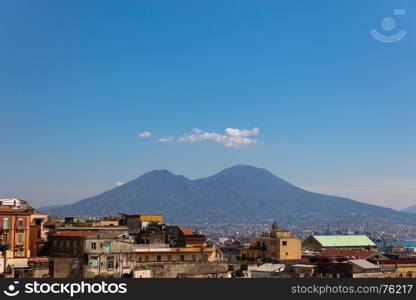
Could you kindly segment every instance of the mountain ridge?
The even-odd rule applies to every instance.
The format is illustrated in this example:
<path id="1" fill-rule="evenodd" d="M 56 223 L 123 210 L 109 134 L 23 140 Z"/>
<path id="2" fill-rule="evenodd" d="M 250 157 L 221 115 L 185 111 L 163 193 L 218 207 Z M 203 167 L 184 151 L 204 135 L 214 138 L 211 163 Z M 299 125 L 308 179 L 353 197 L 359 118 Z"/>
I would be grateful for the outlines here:
<path id="1" fill-rule="evenodd" d="M 167 170 L 156 170 L 148 172 L 124 184 L 92 197 L 86 198 L 74 203 L 53 209 L 44 210 L 53 215 L 91 216 L 110 215 L 121 213 L 162 213 L 167 217 L 175 220 L 188 221 L 215 222 L 227 220 L 233 221 L 270 219 L 277 218 L 286 223 L 309 223 L 360 222 L 364 219 L 376 221 L 385 220 L 392 222 L 401 222 L 405 224 L 416 224 L 416 216 L 387 208 L 368 204 L 346 198 L 311 192 L 298 187 L 273 174 L 268 170 L 246 165 L 235 165 L 211 176 L 192 180 L 182 175 L 176 175 Z"/>

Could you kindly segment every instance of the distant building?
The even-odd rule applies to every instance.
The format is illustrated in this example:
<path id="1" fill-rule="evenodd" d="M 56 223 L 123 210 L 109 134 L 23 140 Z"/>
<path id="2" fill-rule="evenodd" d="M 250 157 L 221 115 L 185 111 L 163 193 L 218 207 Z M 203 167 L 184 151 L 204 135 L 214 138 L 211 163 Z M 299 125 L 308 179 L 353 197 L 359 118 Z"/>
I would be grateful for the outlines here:
<path id="1" fill-rule="evenodd" d="M 315 251 L 318 252 L 325 249 L 353 249 L 372 250 L 376 250 L 377 248 L 376 244 L 370 239 L 364 235 L 311 235 L 303 241 L 302 245 L 302 249 L 305 250 Z"/>
<path id="2" fill-rule="evenodd" d="M 279 227 L 275 221 L 269 233 L 261 237 L 256 237 L 251 239 L 250 248 L 241 249 L 241 260 L 250 263 L 254 263 L 258 260 L 266 258 L 270 258 L 278 261 L 283 260 L 296 260 L 301 258 L 301 240 L 291 232 L 279 229 Z"/>
<path id="3" fill-rule="evenodd" d="M 131 215 L 125 214 L 121 214 L 121 216 L 120 225 L 124 225 L 126 226 L 131 230 L 138 230 L 145 229 L 151 224 L 162 224 L 163 222 L 163 217 L 162 215 L 150 214 L 137 214 Z"/>
<path id="4" fill-rule="evenodd" d="M 233 244 L 228 244 L 220 246 L 220 248 L 223 258 L 225 262 L 234 263 L 241 261 L 241 250 L 245 248 L 243 244 L 237 243 L 231 243 Z"/>
<path id="5" fill-rule="evenodd" d="M 119 221 L 117 220 L 109 220 L 103 219 L 105 220 L 100 220 L 92 221 L 91 224 L 92 227 L 96 227 L 113 226 L 117 226 L 119 225 Z"/>

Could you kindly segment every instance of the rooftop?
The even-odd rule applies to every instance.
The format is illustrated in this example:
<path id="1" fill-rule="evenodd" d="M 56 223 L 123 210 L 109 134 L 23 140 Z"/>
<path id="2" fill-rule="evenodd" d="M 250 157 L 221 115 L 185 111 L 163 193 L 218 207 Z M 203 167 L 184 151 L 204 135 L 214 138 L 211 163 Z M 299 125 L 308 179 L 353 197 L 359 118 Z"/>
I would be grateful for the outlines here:
<path id="1" fill-rule="evenodd" d="M 194 232 L 190 230 L 180 226 L 178 226 L 178 229 L 185 235 L 193 235 L 194 233 Z"/>
<path id="2" fill-rule="evenodd" d="M 353 264 L 363 269 L 379 269 L 379 266 L 376 265 L 364 259 L 352 259 L 354 260 L 349 260 L 348 262 Z"/>
<path id="3" fill-rule="evenodd" d="M 59 236 L 66 237 L 85 237 L 93 235 L 97 235 L 97 232 L 95 231 L 62 231 L 56 233 L 52 235 L 55 236 L 61 237 Z"/>
<path id="4" fill-rule="evenodd" d="M 323 247 L 360 247 L 371 246 L 373 247 L 377 245 L 370 239 L 364 235 L 316 235 L 312 237 L 319 242 Z"/>
<path id="5" fill-rule="evenodd" d="M 278 271 L 279 272 L 284 270 L 285 266 L 284 264 L 277 264 L 267 263 L 259 266 L 248 266 L 248 268 L 250 271 L 267 272 L 274 272 Z"/>

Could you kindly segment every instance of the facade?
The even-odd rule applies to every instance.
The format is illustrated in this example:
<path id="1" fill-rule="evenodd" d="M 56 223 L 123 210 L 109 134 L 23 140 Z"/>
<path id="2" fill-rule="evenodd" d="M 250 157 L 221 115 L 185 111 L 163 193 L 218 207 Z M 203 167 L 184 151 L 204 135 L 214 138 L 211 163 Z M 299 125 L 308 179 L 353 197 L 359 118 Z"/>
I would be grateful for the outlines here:
<path id="1" fill-rule="evenodd" d="M 329 249 L 362 250 L 377 250 L 377 247 L 375 243 L 365 235 L 311 235 L 303 241 L 302 245 L 302 249 L 312 251 L 318 252 L 322 250 Z"/>
<path id="2" fill-rule="evenodd" d="M 50 231 L 45 226 L 48 220 L 48 215 L 37 212 L 33 212 L 30 217 L 30 249 L 31 257 L 36 257 L 40 254 L 41 250 L 45 244 L 47 239 L 47 233 Z"/>
<path id="3" fill-rule="evenodd" d="M 33 211 L 28 208 L 23 208 L 19 203 L 19 207 L 15 206 L 4 206 L 0 207 L 0 273 L 13 273 L 14 268 L 22 268 L 27 267 L 28 259 L 31 255 L 30 246 L 30 217 Z"/>
<path id="4" fill-rule="evenodd" d="M 394 274 L 390 277 L 399 278 L 416 278 L 416 260 L 402 259 L 394 259 L 392 260 L 384 260 L 372 261 L 373 263 L 378 265 L 381 269 L 386 270 L 391 270 L 392 274 Z"/>
<path id="5" fill-rule="evenodd" d="M 206 239 L 205 235 L 194 232 L 190 230 L 180 226 L 169 226 L 166 228 L 167 238 L 167 243 L 173 247 L 198 248 L 205 247 Z"/>
<path id="6" fill-rule="evenodd" d="M 145 277 L 149 274 L 145 272 L 135 272 L 139 270 L 149 270 L 150 266 L 163 266 L 163 268 L 169 270 L 164 273 L 167 277 L 176 275 L 182 272 L 199 272 L 194 267 L 199 264 L 208 264 L 217 261 L 217 247 L 197 247 L 194 242 L 192 247 L 187 247 L 185 242 L 184 246 L 172 246 L 166 243 L 165 240 L 157 239 L 150 235 L 148 242 L 139 243 L 135 234 L 129 235 L 127 231 L 123 233 L 107 231 L 69 230 L 63 230 L 51 236 L 49 243 L 49 252 L 54 265 L 53 277 L 85 277 L 89 278 L 100 277 L 131 277 L 140 274 Z M 151 273 L 161 272 L 156 270 Z M 156 244 L 149 241 L 157 241 Z M 209 268 L 206 272 L 212 272 Z"/>
<path id="7" fill-rule="evenodd" d="M 223 258 L 225 262 L 234 263 L 241 261 L 241 249 L 244 249 L 244 246 L 241 244 L 236 243 L 232 244 L 229 244 L 221 246 L 220 248 Z"/>
<path id="8" fill-rule="evenodd" d="M 258 260 L 267 258 L 279 261 L 282 260 L 295 260 L 301 258 L 301 240 L 292 233 L 284 230 L 280 230 L 278 225 L 274 223 L 270 232 L 261 237 L 252 238 L 251 243 L 249 248 L 241 249 L 241 260 L 250 263 L 254 263 Z"/>

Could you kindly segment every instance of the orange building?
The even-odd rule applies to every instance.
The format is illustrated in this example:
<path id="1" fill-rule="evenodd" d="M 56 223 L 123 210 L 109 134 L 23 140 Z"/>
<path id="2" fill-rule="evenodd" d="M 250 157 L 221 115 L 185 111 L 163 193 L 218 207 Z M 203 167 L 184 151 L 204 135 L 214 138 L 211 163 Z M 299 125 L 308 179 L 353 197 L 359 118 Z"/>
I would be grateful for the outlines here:
<path id="1" fill-rule="evenodd" d="M 33 211 L 26 208 L 22 208 L 14 209 L 13 207 L 1 206 L 0 209 L 0 273 L 5 273 L 7 267 L 15 268 L 20 267 L 24 267 L 27 263 L 30 256 L 30 218 Z"/>

